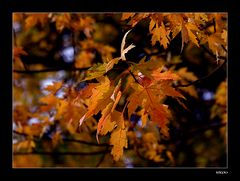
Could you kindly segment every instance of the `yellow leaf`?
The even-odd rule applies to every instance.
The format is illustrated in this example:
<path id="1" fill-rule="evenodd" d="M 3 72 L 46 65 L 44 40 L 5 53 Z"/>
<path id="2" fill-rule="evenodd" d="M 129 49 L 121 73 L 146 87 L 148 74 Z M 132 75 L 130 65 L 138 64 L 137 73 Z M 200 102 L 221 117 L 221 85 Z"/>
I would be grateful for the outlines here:
<path id="1" fill-rule="evenodd" d="M 93 65 L 92 67 L 87 70 L 86 77 L 84 80 L 84 81 L 93 79 L 98 78 L 102 76 L 106 73 L 106 65 L 104 64 L 98 64 L 100 63 Z"/>
<path id="2" fill-rule="evenodd" d="M 153 34 L 152 37 L 152 45 L 155 45 L 158 40 L 160 44 L 163 45 L 164 49 L 166 49 L 169 43 L 169 38 L 170 40 L 169 33 L 170 35 L 170 30 L 166 30 L 166 29 L 163 22 L 162 22 L 160 27 L 159 28 L 157 23 L 156 26 L 151 32 Z"/>
<path id="3" fill-rule="evenodd" d="M 114 90 L 113 91 L 113 87 L 110 86 L 110 80 L 106 77 L 102 77 L 102 79 L 100 79 L 100 81 L 99 85 L 95 87 L 92 91 L 92 95 L 89 100 L 90 104 L 88 107 L 88 110 L 86 114 L 79 120 L 79 124 L 81 125 L 85 119 L 90 117 L 95 114 L 96 114 L 101 110 L 103 110 L 106 106 L 107 105 L 113 100 L 110 98 Z"/>
<path id="4" fill-rule="evenodd" d="M 154 20 L 152 18 L 149 25 L 149 32 L 151 32 L 155 25 L 156 24 Z"/>
<path id="5" fill-rule="evenodd" d="M 199 46 L 196 35 L 195 34 L 194 35 L 192 31 L 200 32 L 198 31 L 200 31 L 196 25 L 192 23 L 186 23 L 185 25 L 187 29 L 189 38 L 190 42 L 191 41 L 196 45 L 199 47 Z"/>
<path id="6" fill-rule="evenodd" d="M 170 39 L 169 35 L 170 31 L 168 29 L 167 31 L 164 25 L 162 21 L 160 28 L 159 32 L 160 30 L 160 39 L 161 37 L 160 42 L 163 46 L 165 50 L 166 49 L 168 44 L 169 44 L 169 39 Z"/>
<path id="7" fill-rule="evenodd" d="M 110 139 L 110 144 L 113 145 L 111 152 L 115 161 L 118 161 L 123 155 L 123 149 L 128 147 L 127 138 L 127 130 L 125 126 L 124 125 L 124 119 L 122 114 L 120 117 L 120 119 L 117 124 L 117 128 L 112 131 Z"/>
<path id="8" fill-rule="evenodd" d="M 115 125 L 115 123 L 111 121 L 111 111 L 113 104 L 113 102 L 112 102 L 108 104 L 106 108 L 102 111 L 102 115 L 98 123 L 97 134 L 97 135 L 99 134 L 104 135 L 108 133 L 106 132 L 111 132 L 113 129 Z"/>
<path id="9" fill-rule="evenodd" d="M 119 101 L 121 97 L 121 91 L 119 91 L 121 83 L 121 78 L 118 84 L 114 90 L 112 96 L 111 95 L 112 102 L 109 103 L 106 108 L 102 110 L 102 116 L 99 121 L 97 131 L 97 135 L 96 135 L 98 143 L 98 134 L 100 134 L 104 135 L 108 132 L 111 132 L 115 126 L 116 124 L 117 123 L 112 121 L 112 116 L 116 115 L 116 112 L 114 110 Z M 114 94 L 117 94 L 117 96 L 115 100 Z"/>
<path id="10" fill-rule="evenodd" d="M 152 40 L 151 38 L 152 46 L 154 46 L 158 40 L 160 43 L 160 27 L 159 29 L 158 24 L 156 24 L 156 27 L 152 30 L 151 34 L 152 32 Z"/>
<path id="11" fill-rule="evenodd" d="M 55 117 L 55 119 L 59 119 L 59 120 L 63 118 L 65 113 L 70 110 L 68 110 L 68 105 L 69 105 L 68 101 L 64 100 L 59 100 L 56 107 L 56 112 L 57 110 Z"/>
<path id="12" fill-rule="evenodd" d="M 222 54 L 223 50 L 221 46 L 223 45 L 224 47 L 225 43 L 223 38 L 222 40 L 221 34 L 217 33 L 213 33 L 215 34 L 211 34 L 210 37 L 209 35 L 207 39 L 208 45 L 210 49 L 215 55 L 219 55 L 223 54 L 223 52 Z"/>

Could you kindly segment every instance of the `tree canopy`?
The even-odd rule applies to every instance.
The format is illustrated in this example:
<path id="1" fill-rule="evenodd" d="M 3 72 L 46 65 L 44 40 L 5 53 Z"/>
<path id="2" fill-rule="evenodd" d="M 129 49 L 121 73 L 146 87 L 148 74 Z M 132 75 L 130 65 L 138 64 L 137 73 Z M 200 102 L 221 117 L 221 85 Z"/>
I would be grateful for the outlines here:
<path id="1" fill-rule="evenodd" d="M 145 13 L 13 13 L 13 163 L 13 167 L 187 167 L 214 167 L 226 166 L 227 82 L 226 66 L 227 62 L 227 13 Z"/>

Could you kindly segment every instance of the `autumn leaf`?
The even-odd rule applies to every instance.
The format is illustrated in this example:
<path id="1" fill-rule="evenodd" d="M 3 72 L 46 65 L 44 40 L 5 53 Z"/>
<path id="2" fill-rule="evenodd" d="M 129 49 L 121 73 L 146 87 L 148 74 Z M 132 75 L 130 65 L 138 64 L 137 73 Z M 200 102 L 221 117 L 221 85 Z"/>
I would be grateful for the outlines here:
<path id="1" fill-rule="evenodd" d="M 41 111 L 48 111 L 55 107 L 58 101 L 58 98 L 52 94 L 47 94 L 49 95 L 44 96 L 39 99 L 40 102 L 43 103 L 40 108 Z"/>
<path id="2" fill-rule="evenodd" d="M 111 132 L 114 128 L 116 123 L 115 122 L 111 120 L 111 115 L 112 111 L 111 111 L 113 104 L 113 102 L 112 102 L 108 104 L 106 108 L 102 111 L 102 116 L 99 121 L 98 123 L 97 134 L 97 141 L 98 139 L 98 134 L 104 135 L 108 133 L 109 132 Z"/>
<path id="3" fill-rule="evenodd" d="M 138 71 L 140 72 L 144 75 L 151 78 L 152 76 L 152 71 L 156 69 L 158 67 L 162 67 L 163 65 L 163 63 L 159 60 L 161 59 L 151 59 L 147 61 L 146 60 L 146 56 L 142 58 L 139 62 L 139 63 L 132 66 L 131 67 L 131 71 L 136 72 L 134 71 Z"/>
<path id="4" fill-rule="evenodd" d="M 122 13 L 121 21 L 122 20 L 126 20 L 134 16 L 136 13 Z"/>
<path id="5" fill-rule="evenodd" d="M 60 32 L 66 27 L 70 27 L 71 17 L 70 13 L 65 13 L 61 14 L 57 14 L 53 17 L 56 19 L 54 19 L 56 23 L 55 22 L 56 26 L 56 29 Z"/>
<path id="6" fill-rule="evenodd" d="M 156 21 L 152 18 L 151 18 L 149 26 L 149 32 L 152 32 L 153 29 L 156 24 Z"/>
<path id="7" fill-rule="evenodd" d="M 216 55 L 220 55 L 224 53 L 222 47 L 220 46 L 225 45 L 224 39 L 222 39 L 221 34 L 217 33 L 214 34 L 211 34 L 211 35 L 207 37 L 207 42 L 210 50 Z"/>
<path id="8" fill-rule="evenodd" d="M 132 44 L 130 45 L 126 48 L 124 48 L 126 43 L 126 38 L 128 34 L 131 30 L 130 30 L 126 32 L 123 38 L 121 45 L 121 56 L 119 57 L 117 57 L 109 61 L 105 66 L 106 72 L 107 72 L 113 68 L 114 64 L 119 64 L 117 63 L 121 60 L 126 61 L 126 59 L 125 54 L 133 48 L 136 46 Z"/>
<path id="9" fill-rule="evenodd" d="M 186 23 L 182 22 L 182 26 L 181 30 L 182 40 L 181 52 L 182 52 L 184 45 L 184 43 L 188 43 L 190 41 L 194 43 L 197 47 L 199 47 L 199 43 L 198 42 L 197 37 L 193 32 L 193 31 L 197 32 L 200 31 L 196 25 L 192 23 L 188 22 Z"/>
<path id="10" fill-rule="evenodd" d="M 128 34 L 131 30 L 130 30 L 126 32 L 123 38 L 121 45 L 121 56 L 119 57 L 117 57 L 111 60 L 106 63 L 105 62 L 102 64 L 97 64 L 90 68 L 87 72 L 86 78 L 83 80 L 89 80 L 100 77 L 113 68 L 113 66 L 119 62 L 121 60 L 126 61 L 126 59 L 125 54 L 133 48 L 136 46 L 132 44 L 130 45 L 126 48 L 124 48 L 126 43 L 126 38 Z"/>
<path id="11" fill-rule="evenodd" d="M 141 119 L 142 127 L 145 127 L 147 123 L 148 117 L 147 111 L 145 109 L 146 105 L 145 107 L 146 99 L 144 99 L 142 105 L 143 105 L 143 109 L 139 112 L 141 116 Z"/>
<path id="12" fill-rule="evenodd" d="M 56 110 L 57 112 L 55 118 L 60 120 L 61 119 L 63 118 L 65 113 L 67 112 L 69 107 L 69 103 L 68 101 L 59 99 L 56 106 Z"/>
<path id="13" fill-rule="evenodd" d="M 101 77 L 106 73 L 106 64 L 102 64 L 98 63 L 100 64 L 96 64 L 89 69 L 87 70 L 85 79 L 83 81 L 89 80 Z"/>
<path id="14" fill-rule="evenodd" d="M 130 18 L 131 16 L 131 18 L 128 23 L 130 25 L 133 27 L 139 22 L 149 16 L 149 13 L 123 13 L 122 16 L 121 20 L 126 20 Z"/>
<path id="15" fill-rule="evenodd" d="M 99 143 L 98 138 L 98 134 L 102 135 L 106 135 L 108 133 L 106 132 L 111 132 L 114 128 L 116 124 L 116 121 L 113 120 L 116 120 L 116 116 L 119 116 L 115 110 L 116 107 L 121 97 L 121 91 L 119 91 L 115 89 L 115 91 L 118 91 L 116 98 L 117 99 L 111 97 L 111 100 L 112 98 L 113 102 L 109 103 L 105 109 L 103 110 L 102 111 L 102 116 L 99 121 L 98 124 L 97 133 L 96 138 L 97 136 L 97 140 Z M 113 95 L 114 97 L 114 92 Z"/>
<path id="16" fill-rule="evenodd" d="M 176 74 L 172 73 L 174 72 L 169 71 L 161 72 L 163 68 L 164 67 L 160 67 L 159 69 L 153 71 L 152 75 L 154 79 L 154 80 L 158 81 L 163 80 L 178 80 L 180 77 Z"/>
<path id="17" fill-rule="evenodd" d="M 141 85 L 137 83 L 132 83 L 132 87 L 134 91 L 128 98 L 129 103 L 128 106 L 128 114 L 129 116 L 133 114 L 137 107 L 139 106 L 143 108 L 147 114 L 149 114 L 152 121 L 158 124 L 158 125 L 161 129 L 161 132 L 166 136 L 168 136 L 168 130 L 167 125 L 170 114 L 168 110 L 167 106 L 162 104 L 163 99 L 167 96 L 170 96 L 178 98 L 184 98 L 180 93 L 173 88 L 171 86 L 171 82 L 176 79 L 177 79 L 177 76 L 173 74 L 169 73 L 160 73 L 158 69 L 153 73 L 153 77 L 156 77 L 156 80 L 152 80 L 152 82 L 146 85 Z"/>
<path id="18" fill-rule="evenodd" d="M 117 128 L 115 128 L 111 134 L 110 141 L 110 145 L 113 145 L 111 152 L 115 161 L 118 161 L 123 155 L 123 149 L 128 147 L 127 136 L 127 130 L 124 124 L 124 119 L 122 114 L 120 113 L 117 114 L 121 114 L 116 117 L 119 120 L 116 120 L 117 124 Z"/>
<path id="19" fill-rule="evenodd" d="M 25 28 L 28 29 L 34 26 L 38 23 L 39 23 L 43 26 L 48 20 L 48 13 L 37 13 L 33 14 L 27 14 L 27 18 L 25 20 Z"/>
<path id="20" fill-rule="evenodd" d="M 165 141 L 176 129 L 180 136 L 183 131 L 190 132 L 182 124 L 189 124 L 188 128 L 193 128 L 188 119 L 195 112 L 187 108 L 184 103 L 191 106 L 192 102 L 197 102 L 196 107 L 201 106 L 202 100 L 198 98 L 197 84 L 188 84 L 198 79 L 194 73 L 189 70 L 187 61 L 194 64 L 196 74 L 202 58 L 207 59 L 211 62 L 213 58 L 222 59 L 227 55 L 228 32 L 227 27 L 227 13 L 139 13 L 64 13 L 13 13 L 14 42 L 13 55 L 13 85 L 14 89 L 13 104 L 13 148 L 14 152 L 13 165 L 17 167 L 40 167 L 59 166 L 58 160 L 49 160 L 43 156 L 32 157 L 31 154 L 57 154 L 66 155 L 59 165 L 68 167 L 91 166 L 97 167 L 116 166 L 126 166 L 132 160 L 135 165 L 151 165 L 174 166 L 178 163 L 185 163 L 184 151 L 180 161 L 174 157 L 178 149 L 175 143 L 175 138 Z M 216 120 L 222 125 L 227 124 L 226 102 L 227 86 L 226 79 L 216 90 L 209 118 Z M 74 46 L 74 61 L 67 63 L 64 58 L 63 49 Z M 221 144 L 226 144 L 226 125 L 217 130 Z M 40 89 L 42 81 L 48 80 L 48 78 L 58 80 Z M 203 136 L 214 141 L 212 131 L 208 130 Z M 180 59 L 181 54 L 177 55 L 179 42 L 181 53 L 184 49 L 183 59 Z M 202 71 L 208 71 L 211 66 L 207 64 L 201 67 Z M 133 42 L 137 42 L 142 45 L 135 51 Z M 181 111 L 183 107 L 188 110 L 187 114 Z M 212 164 L 204 158 L 204 164 Z M 196 164 L 202 158 L 196 157 Z M 202 144 L 201 153 L 206 145 Z M 103 153 L 110 151 L 109 155 Z M 33 158 L 34 163 L 28 158 Z M 79 158 L 73 155 L 81 155 Z M 211 158 L 210 154 L 205 158 Z M 61 72 L 55 71 L 60 68 Z M 128 59 L 130 53 L 132 58 Z M 195 147 L 191 151 L 195 152 Z M 111 156 L 113 160 L 107 158 Z M 188 96 L 187 100 L 184 95 Z M 222 77 L 218 81 L 222 81 Z M 142 160 L 146 160 L 143 164 Z"/>
<path id="21" fill-rule="evenodd" d="M 79 124 L 80 125 L 82 124 L 85 119 L 91 117 L 91 116 L 96 114 L 100 111 L 104 110 L 108 104 L 114 101 L 115 101 L 115 94 L 118 94 L 120 86 L 121 86 L 121 80 L 116 87 L 112 86 L 111 87 L 110 81 L 107 77 L 103 77 L 99 80 L 100 82 L 99 86 L 96 86 L 92 91 L 93 93 L 89 100 L 90 104 L 91 103 L 88 107 L 88 110 L 84 116 L 80 119 Z M 119 102 L 119 97 L 118 100 Z"/>
<path id="22" fill-rule="evenodd" d="M 151 32 L 152 36 L 151 42 L 152 40 L 152 44 L 153 46 L 155 45 L 157 41 L 162 45 L 163 45 L 164 49 L 166 49 L 169 43 L 169 38 L 170 40 L 169 33 L 170 35 L 170 30 L 166 30 L 165 26 L 164 26 L 163 22 L 162 22 L 160 27 L 159 28 L 157 23 L 156 26 Z"/>
<path id="23" fill-rule="evenodd" d="M 14 107 L 13 118 L 15 123 L 17 124 L 26 125 L 28 120 L 29 119 L 31 118 L 31 114 L 28 107 L 23 105 L 18 105 Z"/>

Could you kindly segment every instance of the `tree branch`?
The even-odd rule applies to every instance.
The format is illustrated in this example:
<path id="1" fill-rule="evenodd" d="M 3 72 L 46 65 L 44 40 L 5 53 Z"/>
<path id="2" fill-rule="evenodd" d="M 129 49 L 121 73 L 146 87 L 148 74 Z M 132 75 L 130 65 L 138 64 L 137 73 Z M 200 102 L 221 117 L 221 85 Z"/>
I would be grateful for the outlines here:
<path id="1" fill-rule="evenodd" d="M 61 70 L 68 71 L 84 71 L 90 69 L 88 68 L 52 68 L 50 69 L 34 70 L 15 70 L 14 68 L 13 72 L 16 73 L 27 74 L 42 73 L 50 72 L 63 71 Z"/>
<path id="2" fill-rule="evenodd" d="M 178 142 L 183 140 L 192 138 L 193 136 L 206 131 L 208 130 L 212 130 L 220 128 L 226 126 L 226 123 L 217 123 L 209 125 L 202 127 L 198 128 L 190 131 L 177 137 L 177 139 L 176 140 L 172 140 L 169 142 Z"/>
<path id="3" fill-rule="evenodd" d="M 109 147 L 110 145 L 106 143 L 99 144 L 97 143 L 89 142 L 82 140 L 71 139 L 67 138 L 63 138 L 62 140 L 68 142 L 73 142 L 77 143 L 84 144 L 92 146 L 103 147 Z M 21 133 L 17 131 L 13 130 L 13 133 L 26 137 L 30 136 L 29 135 L 25 133 Z M 32 139 L 35 141 L 39 141 L 39 138 L 35 137 Z M 45 138 L 42 140 L 50 140 L 50 137 L 49 139 Z"/>
<path id="4" fill-rule="evenodd" d="M 201 78 L 187 84 L 182 84 L 174 85 L 172 86 L 176 88 L 179 87 L 187 87 L 198 83 L 205 80 L 206 79 L 210 77 L 216 73 L 218 71 L 225 65 L 227 61 L 226 57 L 222 58 L 224 57 L 219 57 L 219 59 L 225 60 L 224 61 L 221 65 L 214 69 L 212 72 L 205 76 Z"/>
<path id="5" fill-rule="evenodd" d="M 63 141 L 70 142 L 72 142 L 84 144 L 92 146 L 105 147 L 109 147 L 110 145 L 106 143 L 101 143 L 101 144 L 90 142 L 85 141 L 81 140 L 69 139 L 64 138 Z"/>
<path id="6" fill-rule="evenodd" d="M 101 163 L 102 163 L 104 159 L 106 154 L 104 153 L 101 157 L 97 164 L 96 163 L 96 167 L 99 167 Z M 106 151 L 107 151 L 107 150 L 106 149 Z"/>
<path id="7" fill-rule="evenodd" d="M 102 151 L 86 152 L 58 152 L 54 151 L 54 152 L 45 151 L 41 151 L 27 152 L 15 152 L 12 154 L 17 155 L 94 155 L 101 154 L 109 152 L 109 150 L 100 150 Z"/>

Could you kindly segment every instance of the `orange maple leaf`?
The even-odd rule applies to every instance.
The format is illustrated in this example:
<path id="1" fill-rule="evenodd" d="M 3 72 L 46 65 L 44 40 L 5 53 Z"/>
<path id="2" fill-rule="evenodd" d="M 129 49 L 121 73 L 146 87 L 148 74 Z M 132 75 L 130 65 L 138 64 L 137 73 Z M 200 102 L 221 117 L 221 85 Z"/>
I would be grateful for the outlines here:
<path id="1" fill-rule="evenodd" d="M 171 96 L 175 98 L 184 98 L 184 96 L 174 89 L 174 88 L 170 86 L 173 81 L 178 79 L 178 76 L 170 72 L 165 72 L 161 73 L 159 70 L 155 70 L 152 75 L 156 79 L 153 79 L 146 84 L 132 83 L 132 87 L 134 91 L 128 98 L 129 103 L 128 106 L 128 116 L 132 115 L 135 110 L 140 106 L 145 111 L 141 113 L 144 120 L 144 126 L 147 118 L 145 114 L 149 114 L 152 121 L 158 124 L 158 125 L 161 129 L 161 132 L 166 136 L 168 136 L 168 130 L 167 125 L 169 117 L 170 119 L 170 114 L 168 109 L 166 105 L 162 104 L 162 102 L 166 96 Z M 145 78 L 149 79 L 150 78 L 144 77 Z"/>

